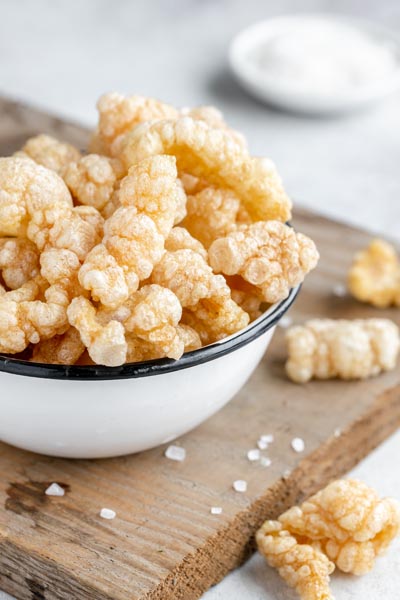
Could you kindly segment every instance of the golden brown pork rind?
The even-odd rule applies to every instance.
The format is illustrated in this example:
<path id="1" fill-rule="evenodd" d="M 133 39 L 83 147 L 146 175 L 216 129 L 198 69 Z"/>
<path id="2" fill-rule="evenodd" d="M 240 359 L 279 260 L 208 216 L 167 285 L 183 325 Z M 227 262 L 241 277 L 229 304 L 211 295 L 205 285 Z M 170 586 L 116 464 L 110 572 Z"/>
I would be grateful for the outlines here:
<path id="1" fill-rule="evenodd" d="M 375 239 L 371 243 L 368 248 L 358 253 L 355 257 L 348 275 L 348 284 L 351 294 L 358 300 L 369 303 L 379 308 L 386 308 L 392 305 L 400 306 L 400 261 L 395 249 L 391 244 L 379 239 Z"/>
<path id="2" fill-rule="evenodd" d="M 338 378 L 345 379 L 364 379 L 395 368 L 400 348 L 399 329 L 395 323 L 387 319 L 351 320 L 314 319 L 307 322 L 303 325 L 291 327 L 286 334 L 288 353 L 286 368 L 288 376 L 297 383 L 304 383 L 313 378 L 320 379 Z"/>

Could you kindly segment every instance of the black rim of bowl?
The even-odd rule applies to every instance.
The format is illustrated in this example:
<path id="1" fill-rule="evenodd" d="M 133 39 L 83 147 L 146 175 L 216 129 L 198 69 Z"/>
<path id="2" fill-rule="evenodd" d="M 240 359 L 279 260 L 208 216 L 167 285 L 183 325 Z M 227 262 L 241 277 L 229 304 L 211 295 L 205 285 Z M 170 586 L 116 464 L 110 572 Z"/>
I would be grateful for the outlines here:
<path id="1" fill-rule="evenodd" d="M 12 358 L 8 356 L 0 356 L 0 372 L 30 377 L 65 380 L 107 380 L 137 378 L 151 376 L 180 370 L 210 361 L 230 353 L 254 340 L 273 327 L 289 309 L 298 294 L 301 286 L 297 286 L 291 290 L 287 298 L 271 308 L 264 314 L 240 332 L 218 342 L 184 354 L 179 360 L 163 359 L 134 363 L 127 363 L 118 367 L 109 367 L 98 365 L 81 366 L 77 365 L 66 365 L 35 363 Z"/>

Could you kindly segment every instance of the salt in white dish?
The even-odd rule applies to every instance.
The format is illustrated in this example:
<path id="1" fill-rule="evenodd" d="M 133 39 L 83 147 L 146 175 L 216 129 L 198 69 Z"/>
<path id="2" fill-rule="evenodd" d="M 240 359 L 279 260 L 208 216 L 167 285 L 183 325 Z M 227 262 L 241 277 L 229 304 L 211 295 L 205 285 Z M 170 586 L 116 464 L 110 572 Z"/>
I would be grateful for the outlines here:
<path id="1" fill-rule="evenodd" d="M 292 15 L 273 18 L 255 24 L 240 32 L 232 41 L 229 52 L 229 60 L 232 71 L 243 86 L 253 95 L 265 102 L 293 112 L 315 115 L 330 115 L 357 109 L 374 103 L 400 88 L 400 39 L 395 33 L 375 23 L 356 18 L 337 15 L 310 14 L 306 15 Z"/>

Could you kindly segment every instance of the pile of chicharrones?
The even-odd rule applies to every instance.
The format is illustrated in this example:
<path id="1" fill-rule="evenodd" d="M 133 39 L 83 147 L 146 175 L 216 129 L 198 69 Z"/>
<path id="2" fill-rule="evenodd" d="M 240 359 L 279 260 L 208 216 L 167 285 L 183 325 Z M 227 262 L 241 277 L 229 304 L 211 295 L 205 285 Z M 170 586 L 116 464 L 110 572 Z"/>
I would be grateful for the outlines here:
<path id="1" fill-rule="evenodd" d="M 281 515 L 277 520 L 267 520 L 255 535 L 258 547 L 271 566 L 277 568 L 282 578 L 299 593 L 302 600 L 334 600 L 329 585 L 329 576 L 336 567 L 343 572 L 356 575 L 363 575 L 373 568 L 376 557 L 383 553 L 400 531 L 400 504 L 396 500 L 389 498 L 380 499 L 376 492 L 360 481 L 348 479 L 335 481 L 303 503 L 300 507 L 294 506 Z"/>
<path id="2" fill-rule="evenodd" d="M 283 300 L 316 264 L 319 256 L 313 241 L 284 224 L 291 217 L 291 204 L 271 161 L 250 156 L 243 137 L 227 126 L 218 110 L 208 107 L 179 111 L 171 106 L 139 96 L 125 97 L 112 92 L 99 99 L 99 124 L 90 144 L 90 154 L 83 154 L 76 148 L 43 134 L 29 140 L 16 155 L 0 159 L 0 352 L 39 362 L 120 365 L 124 363 L 166 357 L 177 359 L 185 352 L 214 342 L 245 328 L 269 304 Z"/>

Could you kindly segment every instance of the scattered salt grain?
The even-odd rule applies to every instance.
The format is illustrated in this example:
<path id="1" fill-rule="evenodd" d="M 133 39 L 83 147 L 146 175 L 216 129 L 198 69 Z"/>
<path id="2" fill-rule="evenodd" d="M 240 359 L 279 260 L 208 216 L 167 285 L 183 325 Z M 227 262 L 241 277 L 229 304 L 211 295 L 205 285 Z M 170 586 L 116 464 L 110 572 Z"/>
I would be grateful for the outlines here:
<path id="1" fill-rule="evenodd" d="M 260 450 L 258 449 L 252 449 L 247 452 L 247 456 L 248 460 L 252 462 L 260 460 Z"/>
<path id="2" fill-rule="evenodd" d="M 284 329 L 288 328 L 292 325 L 293 321 L 293 320 L 290 316 L 286 315 L 285 315 L 279 320 L 278 325 L 278 326 Z"/>
<path id="3" fill-rule="evenodd" d="M 342 284 L 338 284 L 334 286 L 332 291 L 333 291 L 334 296 L 341 298 L 345 297 L 347 293 L 346 287 Z"/>
<path id="4" fill-rule="evenodd" d="M 266 434 L 261 436 L 257 442 L 257 445 L 260 450 L 264 450 L 268 448 L 269 444 L 273 442 L 275 437 L 271 434 Z"/>
<path id="5" fill-rule="evenodd" d="M 289 469 L 285 469 L 282 475 L 284 479 L 288 479 L 289 478 L 291 474 L 291 470 Z"/>
<path id="6" fill-rule="evenodd" d="M 294 451 L 298 453 L 299 453 L 303 452 L 305 448 L 305 444 L 303 439 L 299 438 L 293 438 L 291 442 L 291 446 Z"/>
<path id="7" fill-rule="evenodd" d="M 341 436 L 342 432 L 340 428 L 336 428 L 333 435 L 337 438 Z"/>
<path id="8" fill-rule="evenodd" d="M 102 508 L 100 512 L 100 517 L 104 519 L 111 520 L 115 518 L 116 516 L 116 512 L 111 509 L 106 508 Z"/>
<path id="9" fill-rule="evenodd" d="M 179 446 L 174 445 L 171 445 L 166 449 L 165 453 L 165 457 L 171 460 L 177 461 L 180 462 L 184 461 L 186 457 L 186 450 L 183 448 Z"/>
<path id="10" fill-rule="evenodd" d="M 269 467 L 272 463 L 271 459 L 268 457 L 261 457 L 260 462 L 260 464 L 264 467 Z"/>
<path id="11" fill-rule="evenodd" d="M 65 491 L 60 485 L 56 483 L 53 483 L 46 489 L 45 494 L 49 496 L 56 496 L 61 497 L 65 495 Z"/>
<path id="12" fill-rule="evenodd" d="M 236 492 L 243 493 L 247 491 L 247 482 L 243 480 L 237 480 L 233 482 L 233 488 Z"/>
<path id="13" fill-rule="evenodd" d="M 211 514 L 216 515 L 220 515 L 222 512 L 222 507 L 213 506 L 210 510 Z"/>

